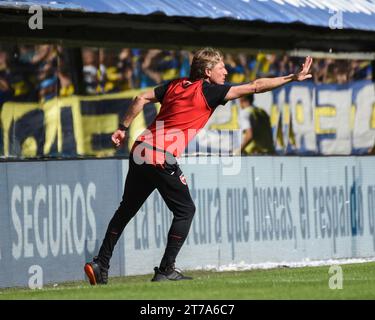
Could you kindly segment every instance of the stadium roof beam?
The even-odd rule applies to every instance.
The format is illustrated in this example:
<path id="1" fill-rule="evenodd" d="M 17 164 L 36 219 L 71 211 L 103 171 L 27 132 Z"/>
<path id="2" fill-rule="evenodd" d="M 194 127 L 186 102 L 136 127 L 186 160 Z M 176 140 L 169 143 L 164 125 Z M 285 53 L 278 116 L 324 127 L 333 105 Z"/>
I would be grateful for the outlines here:
<path id="1" fill-rule="evenodd" d="M 375 52 L 375 32 L 371 31 L 348 29 L 332 29 L 298 23 L 270 23 L 259 21 L 248 21 L 223 18 L 217 19 L 186 17 L 170 17 L 162 14 L 142 15 L 137 15 L 64 11 L 44 11 L 43 20 L 43 29 L 31 30 L 28 26 L 28 21 L 31 16 L 26 9 L 0 8 L 0 40 L 16 42 L 41 42 L 56 43 L 74 46 L 109 46 L 184 49 L 191 49 L 203 46 L 215 46 L 223 49 L 254 50 L 283 50 L 304 49 L 314 51 L 335 53 L 342 52 Z"/>

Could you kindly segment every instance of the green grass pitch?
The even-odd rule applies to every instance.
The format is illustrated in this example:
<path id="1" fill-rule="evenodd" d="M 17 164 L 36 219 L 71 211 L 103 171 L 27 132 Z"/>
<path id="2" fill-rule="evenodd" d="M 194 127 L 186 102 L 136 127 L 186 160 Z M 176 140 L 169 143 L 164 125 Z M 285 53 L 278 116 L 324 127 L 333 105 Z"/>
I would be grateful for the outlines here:
<path id="1" fill-rule="evenodd" d="M 375 299 L 375 262 L 355 264 L 342 264 L 342 289 L 329 289 L 329 279 L 333 276 L 329 272 L 329 266 L 290 268 L 260 269 L 247 271 L 225 272 L 203 271 L 186 271 L 185 273 L 194 277 L 194 280 L 173 282 L 173 281 L 154 283 L 150 281 L 152 275 L 117 277 L 111 277 L 107 286 L 91 286 L 86 282 L 82 281 L 61 283 L 56 286 L 47 285 L 41 289 L 17 288 L 0 289 L 0 299 L 118 299 L 136 300 L 151 299 L 191 300 L 237 299 L 241 300 L 264 299 L 319 299 Z"/>

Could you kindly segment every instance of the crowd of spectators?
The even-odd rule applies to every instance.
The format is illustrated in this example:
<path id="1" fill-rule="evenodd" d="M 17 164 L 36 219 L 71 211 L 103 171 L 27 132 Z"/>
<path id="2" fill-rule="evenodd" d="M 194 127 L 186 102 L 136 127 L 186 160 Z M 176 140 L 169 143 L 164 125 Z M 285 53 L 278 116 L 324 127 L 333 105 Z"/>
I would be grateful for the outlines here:
<path id="1" fill-rule="evenodd" d="M 83 70 L 78 74 L 74 68 L 67 49 L 57 45 L 20 45 L 12 48 L 0 47 L 0 104 L 7 100 L 20 101 L 39 101 L 43 102 L 57 96 L 69 96 L 77 93 L 77 74 L 81 76 L 83 95 L 94 95 L 118 92 L 131 89 L 151 87 L 179 77 L 185 77 L 189 75 L 189 68 L 193 53 L 186 51 L 178 51 L 154 49 L 143 49 L 125 48 L 121 49 L 81 48 L 81 57 Z M 232 83 L 241 83 L 253 80 L 260 77 L 272 77 L 285 75 L 296 72 L 304 59 L 283 54 L 265 54 L 225 53 L 224 60 L 228 73 L 227 82 Z M 372 78 L 371 61 L 320 59 L 314 59 L 312 70 L 314 83 L 331 83 L 344 84 L 352 81 Z"/>

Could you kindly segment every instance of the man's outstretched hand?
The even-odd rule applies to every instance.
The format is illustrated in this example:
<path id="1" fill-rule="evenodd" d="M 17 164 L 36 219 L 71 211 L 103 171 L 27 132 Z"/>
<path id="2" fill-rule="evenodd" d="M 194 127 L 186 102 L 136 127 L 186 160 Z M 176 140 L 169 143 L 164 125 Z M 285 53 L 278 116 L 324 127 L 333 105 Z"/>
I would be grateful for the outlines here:
<path id="1" fill-rule="evenodd" d="M 293 80 L 296 81 L 303 81 L 307 79 L 312 78 L 312 76 L 309 72 L 313 61 L 312 57 L 308 56 L 309 57 L 306 57 L 304 64 L 302 64 L 301 70 L 296 74 L 293 75 Z"/>
<path id="2" fill-rule="evenodd" d="M 122 130 L 118 129 L 113 133 L 111 138 L 113 143 L 116 146 L 114 147 L 118 147 L 122 145 L 124 145 L 123 144 L 125 140 L 125 132 Z"/>

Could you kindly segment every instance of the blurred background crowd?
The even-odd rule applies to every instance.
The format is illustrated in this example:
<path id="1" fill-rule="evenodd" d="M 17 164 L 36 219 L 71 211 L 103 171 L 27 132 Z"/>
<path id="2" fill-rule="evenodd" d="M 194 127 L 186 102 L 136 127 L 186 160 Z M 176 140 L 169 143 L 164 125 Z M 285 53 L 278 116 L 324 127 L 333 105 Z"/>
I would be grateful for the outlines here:
<path id="1" fill-rule="evenodd" d="M 151 87 L 178 77 L 188 77 L 193 52 L 152 49 L 116 48 L 66 48 L 55 45 L 21 45 L 9 47 L 0 44 L 0 104 L 8 100 L 17 101 L 36 101 L 45 102 L 57 96 L 66 97 L 74 94 L 89 95 L 94 95 L 119 92 L 131 89 Z M 228 73 L 227 81 L 234 84 L 250 81 L 260 77 L 272 77 L 286 75 L 297 71 L 305 58 L 291 57 L 285 54 L 269 54 L 259 52 L 255 54 L 235 53 L 225 53 L 225 62 Z M 356 80 L 371 79 L 373 74 L 371 61 L 352 60 L 315 59 L 312 71 L 314 83 L 329 83 L 344 84 Z"/>

